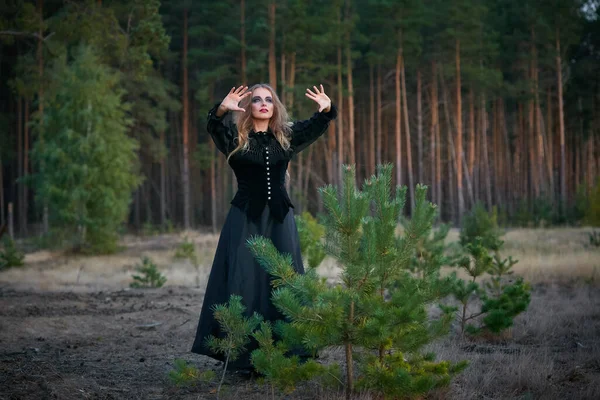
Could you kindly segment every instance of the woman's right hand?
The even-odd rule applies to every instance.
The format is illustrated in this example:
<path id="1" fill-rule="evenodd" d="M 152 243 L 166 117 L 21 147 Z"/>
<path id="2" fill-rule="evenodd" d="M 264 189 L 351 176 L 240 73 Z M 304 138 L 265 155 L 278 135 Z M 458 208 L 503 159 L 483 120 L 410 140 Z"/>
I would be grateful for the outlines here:
<path id="1" fill-rule="evenodd" d="M 233 87 L 228 94 L 221 103 L 217 112 L 218 117 L 219 116 L 229 111 L 240 111 L 245 112 L 246 110 L 238 106 L 238 105 L 242 99 L 252 94 L 250 91 L 246 91 L 248 88 L 248 86 L 241 86 L 237 88 Z"/>

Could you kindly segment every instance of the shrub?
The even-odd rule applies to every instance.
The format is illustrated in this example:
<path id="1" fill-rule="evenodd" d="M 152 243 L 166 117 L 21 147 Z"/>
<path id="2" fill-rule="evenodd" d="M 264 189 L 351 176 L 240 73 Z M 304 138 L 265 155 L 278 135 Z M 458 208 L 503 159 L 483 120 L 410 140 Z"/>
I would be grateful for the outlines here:
<path id="1" fill-rule="evenodd" d="M 142 258 L 142 264 L 136 266 L 136 270 L 140 275 L 132 275 L 134 282 L 130 284 L 130 287 L 135 288 L 155 288 L 162 287 L 167 280 L 158 270 L 156 265 L 151 258 L 146 256 Z"/>

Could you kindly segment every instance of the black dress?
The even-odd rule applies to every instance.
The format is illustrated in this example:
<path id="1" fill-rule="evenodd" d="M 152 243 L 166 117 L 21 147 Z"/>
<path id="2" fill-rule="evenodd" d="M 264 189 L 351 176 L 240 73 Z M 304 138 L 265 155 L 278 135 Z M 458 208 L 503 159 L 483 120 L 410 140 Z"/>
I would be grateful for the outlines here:
<path id="1" fill-rule="evenodd" d="M 231 294 L 239 294 L 246 309 L 245 315 L 250 316 L 255 312 L 261 314 L 265 320 L 275 321 L 284 318 L 271 302 L 270 276 L 253 257 L 245 242 L 252 236 L 261 235 L 270 239 L 279 252 L 288 253 L 292 256 L 294 270 L 300 273 L 304 272 L 297 229 L 292 209 L 293 205 L 286 191 L 284 182 L 289 160 L 312 143 L 327 130 L 330 121 L 337 116 L 337 109 L 332 105 L 329 113 L 317 112 L 308 120 L 296 122 L 292 125 L 291 147 L 285 151 L 270 130 L 266 132 L 249 132 L 249 149 L 236 152 L 229 161 L 238 181 L 238 191 L 235 196 L 221 232 L 205 294 L 195 339 L 191 351 L 224 361 L 223 355 L 213 353 L 206 345 L 206 338 L 211 335 L 218 337 L 223 336 L 218 323 L 214 318 L 212 305 L 227 303 Z M 215 115 L 218 104 L 209 111 L 207 129 L 218 149 L 227 156 L 237 146 L 237 127 L 226 119 L 227 114 L 219 118 Z M 247 352 L 228 365 L 233 369 L 251 369 L 250 354 L 258 345 L 252 339 Z"/>

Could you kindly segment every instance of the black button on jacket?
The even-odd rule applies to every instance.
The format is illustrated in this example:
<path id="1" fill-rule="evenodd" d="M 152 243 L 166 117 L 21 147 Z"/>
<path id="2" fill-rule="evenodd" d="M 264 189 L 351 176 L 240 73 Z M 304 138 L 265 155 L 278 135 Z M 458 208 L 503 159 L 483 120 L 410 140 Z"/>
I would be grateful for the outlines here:
<path id="1" fill-rule="evenodd" d="M 291 127 L 292 132 L 289 150 L 284 150 L 270 130 L 266 132 L 257 132 L 251 131 L 248 136 L 249 146 L 248 151 L 242 150 L 237 152 L 229 159 L 229 163 L 235 173 L 238 184 L 238 191 L 230 203 L 243 211 L 253 220 L 259 219 L 264 207 L 268 204 L 273 218 L 279 222 L 283 221 L 288 212 L 290 207 L 294 207 L 285 188 L 284 182 L 288 165 L 293 156 L 303 150 L 320 137 L 327 129 L 331 120 L 336 118 L 337 110 L 332 103 L 329 112 L 316 112 L 310 119 L 293 123 Z M 219 102 L 208 113 L 207 129 L 218 149 L 227 156 L 236 148 L 238 131 L 236 125 L 231 122 L 224 122 L 227 113 L 220 117 L 216 115 Z"/>

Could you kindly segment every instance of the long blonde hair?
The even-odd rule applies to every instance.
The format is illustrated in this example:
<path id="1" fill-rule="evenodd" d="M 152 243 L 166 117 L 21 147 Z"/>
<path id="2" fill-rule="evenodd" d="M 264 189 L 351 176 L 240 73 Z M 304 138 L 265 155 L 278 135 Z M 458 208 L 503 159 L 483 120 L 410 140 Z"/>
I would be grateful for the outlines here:
<path id="1" fill-rule="evenodd" d="M 264 88 L 270 91 L 273 102 L 273 114 L 269 121 L 269 127 L 284 150 L 288 150 L 290 146 L 291 130 L 291 122 L 286 109 L 271 86 L 263 83 L 259 83 L 252 86 L 249 90 L 252 92 L 258 88 Z M 248 96 L 240 102 L 240 106 L 247 111 L 234 114 L 234 122 L 236 123 L 238 132 L 238 142 L 236 147 L 228 156 L 228 160 L 232 155 L 241 150 L 248 150 L 248 136 L 254 127 L 252 116 L 251 101 L 252 96 Z"/>

